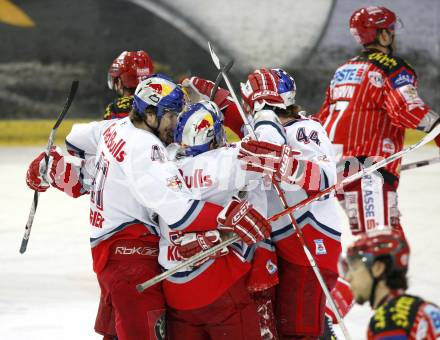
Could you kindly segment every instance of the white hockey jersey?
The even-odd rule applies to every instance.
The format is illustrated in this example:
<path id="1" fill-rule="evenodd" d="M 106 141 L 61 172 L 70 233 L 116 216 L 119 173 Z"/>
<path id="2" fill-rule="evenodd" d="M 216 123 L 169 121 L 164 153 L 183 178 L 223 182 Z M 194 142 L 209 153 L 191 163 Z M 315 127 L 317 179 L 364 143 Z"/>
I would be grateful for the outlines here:
<path id="1" fill-rule="evenodd" d="M 106 263 L 109 245 L 117 239 L 131 239 L 138 238 L 146 234 L 159 236 L 159 232 L 157 223 L 159 215 L 169 225 L 180 230 L 191 227 L 199 222 L 216 227 L 215 218 L 221 207 L 206 206 L 204 202 L 193 199 L 190 192 L 186 187 L 175 163 L 168 160 L 166 148 L 154 134 L 135 127 L 129 118 L 119 120 L 114 120 L 75 125 L 66 139 L 67 147 L 83 158 L 90 158 L 94 156 L 94 173 L 90 176 L 93 180 L 90 192 L 90 223 L 92 252 L 95 272 L 101 270 Z M 202 222 L 197 220 L 198 215 L 205 207 L 207 210 Z"/>
<path id="2" fill-rule="evenodd" d="M 231 145 L 206 152 L 193 157 L 178 158 L 176 162 L 181 171 L 184 182 L 191 191 L 195 198 L 224 206 L 241 191 L 251 190 L 246 196 L 257 210 L 265 216 L 267 207 L 265 192 L 259 187 L 261 180 L 261 175 L 244 171 L 237 160 L 238 147 L 235 143 Z M 198 308 L 208 304 L 215 300 L 239 278 L 249 270 L 249 263 L 241 256 L 250 254 L 252 247 L 247 247 L 240 242 L 231 247 L 229 254 L 220 258 L 208 261 L 196 268 L 186 268 L 169 277 L 163 284 L 165 294 L 168 304 L 178 309 L 189 309 Z M 165 269 L 169 269 L 182 262 L 172 241 L 182 233 L 170 227 L 159 217 L 161 232 L 159 262 Z"/>
<path id="3" fill-rule="evenodd" d="M 301 152 L 301 156 L 295 156 L 299 160 L 309 161 L 319 166 L 320 174 L 319 186 L 315 191 L 320 191 L 336 183 L 336 164 L 332 146 L 323 127 L 316 121 L 304 117 L 289 122 L 282 127 L 275 122 L 266 120 L 257 120 L 254 128 L 259 139 L 280 144 L 286 143 L 294 149 Z M 336 270 L 336 261 L 335 257 L 340 251 L 341 221 L 338 212 L 338 202 L 335 196 L 331 194 L 324 197 L 295 212 L 294 216 L 298 226 L 302 229 L 305 225 L 315 230 L 307 232 L 306 239 L 309 235 L 311 243 L 309 247 L 314 255 L 322 258 L 324 266 Z M 276 221 L 272 222 L 272 240 L 276 242 L 279 255 L 294 262 L 298 261 L 298 253 L 303 254 L 302 248 L 297 252 L 293 252 L 292 247 L 296 240 L 295 231 L 292 226 L 289 217 L 286 215 Z M 281 183 L 281 187 L 285 195 L 288 206 L 292 206 L 307 198 L 309 193 L 300 186 Z M 271 216 L 285 210 L 274 188 L 267 193 L 268 203 L 268 215 Z M 299 261 L 300 264 L 308 265 L 308 262 Z M 333 253 L 335 256 L 321 256 Z"/>

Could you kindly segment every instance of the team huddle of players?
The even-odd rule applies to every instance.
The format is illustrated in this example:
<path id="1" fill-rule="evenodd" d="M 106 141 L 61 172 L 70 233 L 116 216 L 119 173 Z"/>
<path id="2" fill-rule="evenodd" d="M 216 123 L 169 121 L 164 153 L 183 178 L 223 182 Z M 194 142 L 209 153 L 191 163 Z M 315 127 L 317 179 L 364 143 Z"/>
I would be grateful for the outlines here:
<path id="1" fill-rule="evenodd" d="M 166 75 L 154 73 L 153 61 L 145 51 L 123 52 L 111 65 L 108 75 L 108 85 L 119 97 L 107 107 L 103 121 L 75 125 L 65 140 L 69 153 L 81 159 L 81 163 L 70 161 L 57 146 L 51 151 L 46 175 L 45 153 L 40 154 L 31 164 L 27 174 L 27 186 L 42 192 L 52 185 L 73 197 L 90 195 L 90 224 L 93 265 L 102 292 L 95 328 L 106 339 L 314 339 L 335 337 L 325 332 L 326 321 L 347 313 L 354 299 L 358 302 L 368 301 L 378 311 L 369 328 L 368 338 L 379 339 L 392 335 L 407 338 L 434 339 L 440 335 L 440 309 L 419 298 L 404 294 L 409 251 L 399 220 L 396 191 L 399 177 L 399 160 L 379 172 L 352 183 L 337 195 L 330 194 L 272 222 L 267 221 L 270 217 L 334 185 L 339 178 L 402 149 L 405 128 L 416 128 L 428 132 L 439 122 L 438 116 L 418 97 L 416 74 L 406 62 L 393 55 L 395 14 L 384 7 L 367 7 L 354 12 L 350 22 L 351 31 L 367 49 L 338 69 L 327 91 L 325 102 L 317 116 L 309 118 L 296 102 L 296 84 L 293 77 L 281 68 L 262 68 L 250 73 L 241 87 L 241 102 L 234 102 L 228 90 L 215 87 L 212 81 L 194 76 L 177 83 Z M 136 292 L 136 285 L 153 277 L 237 234 L 239 241 L 179 271 L 141 293 Z M 341 223 L 336 212 L 339 198 L 347 212 L 352 232 L 360 237 L 348 250 L 346 257 L 341 256 Z M 328 287 L 337 310 L 326 309 L 326 296 L 321 285 Z M 315 272 L 304 248 L 309 251 L 319 270 Z M 337 174 L 337 161 L 344 166 Z M 240 116 L 240 106 L 244 107 L 245 117 Z"/>

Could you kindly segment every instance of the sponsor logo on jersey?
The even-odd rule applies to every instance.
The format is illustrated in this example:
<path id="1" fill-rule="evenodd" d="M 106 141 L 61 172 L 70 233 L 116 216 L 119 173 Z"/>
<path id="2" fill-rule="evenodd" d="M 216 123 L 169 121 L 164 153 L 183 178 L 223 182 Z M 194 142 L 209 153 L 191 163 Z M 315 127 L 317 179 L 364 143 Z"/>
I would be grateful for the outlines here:
<path id="1" fill-rule="evenodd" d="M 436 333 L 436 335 L 440 334 L 440 309 L 436 306 L 429 304 L 424 308 L 425 314 L 426 314 L 430 317 L 432 324 Z"/>
<path id="2" fill-rule="evenodd" d="M 378 88 L 380 88 L 384 86 L 384 82 L 382 74 L 378 72 L 374 71 L 370 71 L 368 74 L 369 82 L 374 86 Z"/>
<path id="3" fill-rule="evenodd" d="M 182 189 L 182 182 L 177 175 L 167 178 L 166 182 L 167 187 L 168 187 L 173 190 L 177 191 Z"/>
<path id="4" fill-rule="evenodd" d="M 189 189 L 194 188 L 192 189 L 198 188 L 209 187 L 213 185 L 213 183 L 212 179 L 210 175 L 203 175 L 203 169 L 195 169 L 193 174 L 188 176 L 184 175 L 185 184 L 186 184 Z"/>
<path id="5" fill-rule="evenodd" d="M 169 261 L 179 261 L 183 260 L 183 258 L 180 254 L 178 250 L 178 247 L 173 245 L 174 246 L 168 246 L 167 259 Z"/>
<path id="6" fill-rule="evenodd" d="M 376 61 L 380 63 L 382 65 L 390 69 L 397 66 L 398 64 L 399 63 L 395 59 L 380 52 L 375 52 L 377 53 L 372 53 L 368 55 L 368 59 L 372 61 Z"/>
<path id="7" fill-rule="evenodd" d="M 327 254 L 327 251 L 324 244 L 324 240 L 322 239 L 316 239 L 314 240 L 315 246 L 315 254 L 318 255 L 323 255 Z"/>
<path id="8" fill-rule="evenodd" d="M 123 161 L 126 154 L 126 153 L 123 149 L 123 148 L 126 143 L 123 138 L 117 139 L 117 132 L 115 128 L 116 123 L 114 123 L 108 127 L 104 132 L 103 134 L 104 140 L 105 145 L 106 145 L 109 152 L 116 160 L 116 161 L 121 162 Z"/>
<path id="9" fill-rule="evenodd" d="M 383 152 L 392 154 L 395 153 L 395 146 L 393 142 L 390 138 L 385 138 L 382 143 L 382 150 Z"/>
<path id="10" fill-rule="evenodd" d="M 124 255 L 137 255 L 148 256 L 157 257 L 159 252 L 157 248 L 143 247 L 136 247 L 134 246 L 132 247 L 119 246 L 115 248 L 115 254 Z"/>
<path id="11" fill-rule="evenodd" d="M 402 71 L 393 77 L 391 79 L 391 83 L 394 89 L 405 85 L 414 84 L 414 75 L 413 75 L 409 73 L 405 70 L 402 70 Z"/>
<path id="12" fill-rule="evenodd" d="M 372 190 L 373 186 L 373 180 L 370 174 L 363 177 L 363 201 L 365 220 L 366 226 L 365 224 L 366 231 L 370 230 L 375 229 L 376 224 L 375 207 L 375 202 L 373 192 Z"/>
<path id="13" fill-rule="evenodd" d="M 352 231 L 360 231 L 359 213 L 358 208 L 358 193 L 356 192 L 345 192 L 344 194 L 345 204 L 345 208 L 349 221 L 350 227 Z"/>
<path id="14" fill-rule="evenodd" d="M 366 67 L 366 65 L 362 64 L 355 65 L 351 64 L 346 64 L 348 65 L 344 65 L 337 70 L 331 82 L 331 88 L 337 85 L 350 84 L 360 84 Z"/>
<path id="15" fill-rule="evenodd" d="M 342 98 L 345 99 L 349 99 L 353 97 L 355 89 L 355 86 L 340 86 L 338 87 L 334 87 L 332 90 L 332 99 L 337 100 Z"/>
<path id="16" fill-rule="evenodd" d="M 418 96 L 417 90 L 412 84 L 408 84 L 398 88 L 398 90 L 403 96 L 405 100 L 408 105 L 408 110 L 413 110 L 414 108 L 423 106 L 424 104 L 423 100 Z"/>
<path id="17" fill-rule="evenodd" d="M 269 259 L 266 263 L 266 268 L 269 274 L 272 275 L 277 272 L 278 268 L 277 268 L 276 264 L 275 264 Z"/>

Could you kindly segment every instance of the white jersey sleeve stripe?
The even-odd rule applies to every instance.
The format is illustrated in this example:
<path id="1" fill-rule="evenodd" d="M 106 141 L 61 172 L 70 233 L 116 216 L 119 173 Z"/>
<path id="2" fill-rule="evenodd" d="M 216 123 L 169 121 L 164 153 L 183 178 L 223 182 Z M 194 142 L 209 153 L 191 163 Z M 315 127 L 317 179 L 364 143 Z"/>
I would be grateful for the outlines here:
<path id="1" fill-rule="evenodd" d="M 297 223 L 300 228 L 303 228 L 306 224 L 310 224 L 314 228 L 322 233 L 335 240 L 340 241 L 341 237 L 341 233 L 336 230 L 325 225 L 319 222 L 311 212 L 308 211 L 296 219 Z M 289 236 L 295 233 L 292 225 L 289 224 L 271 233 L 271 239 L 276 242 Z"/>
<path id="2" fill-rule="evenodd" d="M 205 203 L 204 201 L 194 200 L 193 201 L 193 202 L 185 215 L 178 221 L 174 223 L 169 225 L 169 228 L 175 230 L 180 230 L 184 229 L 189 225 L 196 219 L 200 212 L 203 208 Z"/>

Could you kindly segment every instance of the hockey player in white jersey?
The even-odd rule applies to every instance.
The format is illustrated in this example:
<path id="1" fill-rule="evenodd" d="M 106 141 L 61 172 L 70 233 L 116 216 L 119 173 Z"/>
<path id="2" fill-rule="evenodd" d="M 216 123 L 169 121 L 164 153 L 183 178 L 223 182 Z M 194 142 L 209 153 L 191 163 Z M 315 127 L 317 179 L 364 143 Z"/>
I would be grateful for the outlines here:
<path id="1" fill-rule="evenodd" d="M 241 145 L 242 156 L 251 171 L 269 171 L 281 180 L 281 186 L 289 207 L 335 183 L 336 179 L 336 168 L 331 146 L 324 129 L 320 124 L 297 113 L 295 103 L 296 87 L 293 78 L 281 69 L 260 69 L 249 75 L 247 83 L 242 85 L 242 96 L 248 110 L 254 117 L 255 134 L 261 139 L 272 141 L 272 143 L 250 141 Z M 285 217 L 272 224 L 272 238 L 275 242 L 277 250 L 280 282 L 277 288 L 277 323 L 281 339 L 316 339 L 323 333 L 325 297 L 293 228 L 289 219 Z M 341 232 L 339 219 L 336 212 L 337 204 L 335 197 L 330 196 L 313 203 L 294 214 L 296 222 L 303 232 L 306 244 L 314 256 L 329 289 L 333 289 L 337 276 L 337 262 L 341 249 L 340 240 Z M 283 143 L 290 147 L 291 171 L 288 176 L 282 176 L 279 161 L 286 150 Z M 270 216 L 283 210 L 276 191 L 271 190 L 268 197 Z"/>
<path id="2" fill-rule="evenodd" d="M 129 117 L 123 119 L 75 125 L 66 140 L 68 148 L 83 158 L 95 157 L 93 180 L 90 190 L 90 221 L 93 264 L 105 299 L 100 301 L 111 305 L 110 309 L 114 314 L 118 339 L 163 339 L 165 303 L 160 285 L 153 286 L 140 295 L 135 290 L 135 285 L 161 273 L 157 262 L 159 233 L 157 223 L 159 218 L 176 230 L 194 231 L 218 228 L 217 216 L 221 211 L 222 223 L 240 235 L 244 234 L 241 220 L 232 219 L 243 206 L 239 204 L 224 212 L 222 206 L 194 199 L 186 186 L 175 164 L 169 161 L 164 144 L 172 141 L 176 117 L 184 105 L 184 95 L 181 89 L 167 77 L 156 75 L 140 83 L 135 92 L 133 109 Z M 26 179 L 30 182 L 36 176 L 39 182 L 33 182 L 34 187 L 43 184 L 40 163 L 37 158 L 31 165 L 28 173 L 34 174 Z M 253 221 L 247 208 L 241 218 L 249 218 Z"/>
<path id="3" fill-rule="evenodd" d="M 248 292 L 249 278 L 253 279 L 252 284 L 263 284 L 270 285 L 276 275 L 276 269 L 262 273 L 256 278 L 252 273 L 254 268 L 250 269 L 249 257 L 254 239 L 250 236 L 244 242 L 223 250 L 213 256 L 202 261 L 193 267 L 182 270 L 165 280 L 163 286 L 168 305 L 168 334 L 170 338 L 189 339 L 215 339 L 219 337 L 227 337 L 231 339 L 256 339 L 260 338 L 257 310 Z M 237 160 L 238 148 L 234 145 L 222 147 L 225 143 L 222 114 L 214 102 L 203 101 L 192 105 L 179 116 L 175 136 L 176 143 L 173 147 L 176 160 L 185 182 L 192 192 L 198 198 L 224 206 L 248 184 L 258 185 L 261 180 L 261 175 L 248 173 L 242 170 Z M 212 231 L 193 233 L 183 233 L 161 225 L 162 234 L 159 260 L 162 266 L 169 269 L 185 259 L 220 242 L 221 238 L 219 231 Z M 257 209 L 265 214 L 266 208 L 266 199 L 263 191 L 258 187 L 258 194 L 250 192 L 247 198 Z M 269 226 L 262 215 L 255 211 L 259 217 L 269 232 Z M 234 198 L 233 202 L 238 203 L 240 199 Z M 224 230 L 224 226 L 219 226 L 219 230 Z"/>

